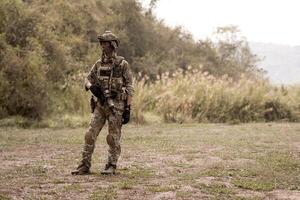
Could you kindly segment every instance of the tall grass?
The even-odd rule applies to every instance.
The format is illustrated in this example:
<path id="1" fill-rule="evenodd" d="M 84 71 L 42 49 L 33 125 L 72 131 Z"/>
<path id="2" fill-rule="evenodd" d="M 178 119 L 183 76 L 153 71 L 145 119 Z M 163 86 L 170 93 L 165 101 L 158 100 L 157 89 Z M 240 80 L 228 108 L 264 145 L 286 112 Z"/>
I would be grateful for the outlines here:
<path id="1" fill-rule="evenodd" d="M 132 122 L 140 124 L 151 122 L 184 123 L 202 122 L 225 123 L 255 122 L 278 121 L 300 121 L 300 86 L 275 86 L 271 84 L 266 80 L 259 79 L 254 81 L 242 76 L 239 81 L 234 81 L 230 78 L 226 76 L 219 78 L 213 76 L 199 70 L 191 70 L 184 72 L 179 70 L 173 74 L 165 74 L 154 82 L 150 82 L 146 77 L 134 82 L 135 94 L 134 93 L 132 112 Z M 64 94 L 52 92 L 51 95 L 55 101 L 53 101 L 42 121 L 38 122 L 34 120 L 26 119 L 20 116 L 0 120 L 0 126 L 41 127 L 72 127 L 87 126 L 89 121 L 90 115 L 89 101 L 90 93 L 84 91 L 82 84 L 72 84 L 65 90 Z"/>
<path id="2" fill-rule="evenodd" d="M 166 74 L 153 83 L 147 83 L 147 79 L 143 79 L 139 82 L 135 82 L 134 111 L 134 120 L 138 123 L 142 123 L 146 121 L 143 113 L 148 112 L 152 112 L 162 117 L 165 122 L 173 122 L 177 123 L 192 122 L 227 122 L 231 123 L 244 122 L 273 121 L 281 120 L 290 121 L 298 121 L 300 118 L 300 87 L 295 86 L 291 87 L 277 86 L 272 85 L 266 80 L 250 80 L 245 77 L 241 77 L 240 81 L 234 81 L 226 75 L 218 79 L 200 70 L 190 70 L 185 73 L 178 71 L 172 75 Z"/>

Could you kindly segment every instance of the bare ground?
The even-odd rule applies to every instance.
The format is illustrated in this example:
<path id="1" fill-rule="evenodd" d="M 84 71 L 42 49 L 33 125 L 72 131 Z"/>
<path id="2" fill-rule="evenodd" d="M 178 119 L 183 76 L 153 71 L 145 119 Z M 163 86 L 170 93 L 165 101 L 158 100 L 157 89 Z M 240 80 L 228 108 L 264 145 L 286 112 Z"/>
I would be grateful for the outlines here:
<path id="1" fill-rule="evenodd" d="M 168 125 L 130 126 L 124 127 L 122 139 L 122 154 L 119 163 L 117 176 L 102 176 L 99 172 L 106 162 L 106 151 L 107 147 L 105 140 L 107 129 L 103 130 L 99 136 L 96 149 L 93 157 L 92 174 L 84 176 L 73 176 L 69 173 L 75 168 L 80 159 L 85 129 L 27 129 L 5 128 L 0 129 L 0 182 L 0 199 L 296 199 L 300 199 L 300 124 L 283 123 L 279 124 L 245 124 L 241 125 L 207 124 Z"/>

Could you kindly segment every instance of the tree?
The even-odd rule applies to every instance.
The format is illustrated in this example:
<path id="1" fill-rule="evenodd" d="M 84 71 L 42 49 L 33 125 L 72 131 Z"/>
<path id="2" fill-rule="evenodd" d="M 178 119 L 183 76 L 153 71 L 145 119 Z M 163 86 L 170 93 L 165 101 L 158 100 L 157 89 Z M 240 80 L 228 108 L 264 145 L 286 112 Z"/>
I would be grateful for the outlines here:
<path id="1" fill-rule="evenodd" d="M 233 78 L 238 79 L 241 74 L 244 74 L 250 77 L 254 77 L 260 74 L 261 72 L 257 67 L 257 63 L 259 59 L 256 55 L 252 53 L 248 43 L 245 37 L 241 33 L 237 26 L 228 26 L 224 27 L 218 27 L 214 35 L 213 39 L 220 63 L 222 67 L 221 74 L 227 74 Z"/>

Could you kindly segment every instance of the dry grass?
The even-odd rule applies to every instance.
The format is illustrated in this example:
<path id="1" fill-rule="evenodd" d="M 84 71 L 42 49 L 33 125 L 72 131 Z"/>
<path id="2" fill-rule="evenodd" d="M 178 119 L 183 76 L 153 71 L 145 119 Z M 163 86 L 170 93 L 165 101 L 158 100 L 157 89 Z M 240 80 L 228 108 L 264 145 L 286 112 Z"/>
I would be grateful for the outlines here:
<path id="1" fill-rule="evenodd" d="M 275 121 L 279 120 L 290 121 L 295 121 L 299 120 L 300 114 L 300 87 L 296 86 L 290 87 L 279 86 L 274 86 L 264 80 L 250 80 L 243 77 L 236 83 L 226 76 L 217 79 L 207 73 L 197 70 L 191 70 L 186 73 L 179 71 L 171 76 L 166 74 L 159 80 L 153 83 L 145 84 L 147 80 L 143 79 L 135 84 L 136 91 L 134 101 L 135 122 L 142 123 L 146 120 L 142 114 L 146 111 L 155 113 L 163 118 L 165 122 L 189 123 L 192 122 L 227 122 L 232 123 L 260 121 Z"/>
<path id="2" fill-rule="evenodd" d="M 114 176 L 101 176 L 98 170 L 104 166 L 106 159 L 107 147 L 105 143 L 106 129 L 99 136 L 96 149 L 93 157 L 92 174 L 88 176 L 70 176 L 70 171 L 75 168 L 80 156 L 85 129 L 30 129 L 4 128 L 0 129 L 1 162 L 0 171 L 0 199 L 161 199 L 297 199 L 300 195 L 300 142 L 300 125 L 296 123 L 285 123 L 279 124 L 271 123 L 269 124 L 247 124 L 239 125 L 209 124 L 187 124 L 183 125 L 167 124 L 144 126 L 125 126 L 122 138 L 122 155 L 120 159 L 118 174 Z"/>

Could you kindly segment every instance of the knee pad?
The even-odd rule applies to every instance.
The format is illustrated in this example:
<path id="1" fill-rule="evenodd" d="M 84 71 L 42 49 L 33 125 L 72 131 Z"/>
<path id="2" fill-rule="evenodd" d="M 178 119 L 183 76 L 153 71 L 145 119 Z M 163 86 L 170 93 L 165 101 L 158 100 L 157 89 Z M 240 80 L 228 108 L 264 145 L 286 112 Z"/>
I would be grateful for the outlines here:
<path id="1" fill-rule="evenodd" d="M 108 134 L 106 138 L 107 142 L 107 144 L 111 146 L 115 144 L 113 136 L 110 134 Z"/>

